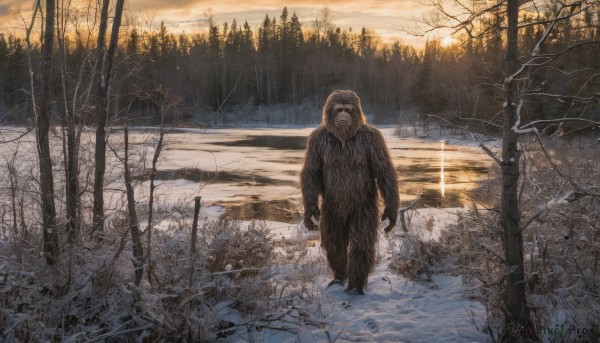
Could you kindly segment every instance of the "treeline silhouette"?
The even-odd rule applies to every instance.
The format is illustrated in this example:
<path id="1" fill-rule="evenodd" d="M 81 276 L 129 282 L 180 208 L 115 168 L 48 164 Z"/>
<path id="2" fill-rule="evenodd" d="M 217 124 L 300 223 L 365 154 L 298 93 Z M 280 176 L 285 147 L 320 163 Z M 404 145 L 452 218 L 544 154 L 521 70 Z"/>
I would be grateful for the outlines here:
<path id="1" fill-rule="evenodd" d="M 206 31 L 192 34 L 172 34 L 162 22 L 158 30 L 130 29 L 122 35 L 112 90 L 111 112 L 115 114 L 125 109 L 151 121 L 156 117 L 165 98 L 177 99 L 178 113 L 184 118 L 207 123 L 222 122 L 247 123 L 265 118 L 252 116 L 276 108 L 293 108 L 291 115 L 282 119 L 285 123 L 304 124 L 318 122 L 323 99 L 334 89 L 355 89 L 361 97 L 364 105 L 375 122 L 393 124 L 414 119 L 416 114 L 436 114 L 450 118 L 475 118 L 476 122 L 500 120 L 503 103 L 502 84 L 504 76 L 504 45 L 501 29 L 493 25 L 499 20 L 490 15 L 490 30 L 478 37 L 457 37 L 457 43 L 443 47 L 438 39 L 429 39 L 422 49 L 396 42 L 388 44 L 366 27 L 358 32 L 337 28 L 327 14 L 311 23 L 301 23 L 294 12 L 291 16 L 285 7 L 278 18 L 266 16 L 256 31 L 247 22 L 240 24 L 236 20 L 218 25 L 209 16 Z M 540 85 L 524 105 L 524 117 L 546 119 L 579 113 L 598 118 L 597 79 L 590 79 L 590 71 L 600 68 L 600 48 L 596 45 L 583 44 L 574 54 L 556 58 L 552 65 L 531 72 L 531 82 Z M 29 80 L 26 49 L 23 40 L 15 35 L 0 33 L 0 109 L 4 122 L 24 123 L 30 114 Z M 61 117 L 63 90 L 73 88 L 80 65 L 94 48 L 79 35 L 72 33 L 64 44 L 65 63 L 53 69 L 53 108 L 57 119 Z M 579 42 L 597 41 L 600 34 L 600 13 L 583 13 L 580 30 L 570 24 L 557 30 L 542 53 L 553 53 Z M 520 52 L 523 63 L 531 58 L 529 54 L 543 33 L 544 25 L 529 25 L 521 30 Z M 33 46 L 32 54 L 34 59 L 39 55 L 39 46 Z M 524 16 L 521 23 L 532 22 L 535 18 Z M 68 78 L 62 78 L 57 68 L 63 68 Z M 64 88 L 61 82 L 72 83 Z"/>

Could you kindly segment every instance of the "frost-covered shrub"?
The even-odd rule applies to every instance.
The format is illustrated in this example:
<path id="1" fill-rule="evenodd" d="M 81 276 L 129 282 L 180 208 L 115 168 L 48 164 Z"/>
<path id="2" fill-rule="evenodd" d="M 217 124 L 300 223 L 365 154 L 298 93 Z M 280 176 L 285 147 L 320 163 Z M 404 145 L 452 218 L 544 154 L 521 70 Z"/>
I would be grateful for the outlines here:
<path id="1" fill-rule="evenodd" d="M 217 222 L 208 222 L 202 230 L 207 230 L 207 226 L 214 225 L 210 230 L 213 236 L 208 243 L 206 249 L 206 265 L 209 272 L 218 272 L 239 270 L 239 272 L 233 272 L 230 274 L 240 277 L 253 274 L 257 268 L 264 268 L 270 264 L 273 247 L 269 231 L 263 223 L 259 223 L 254 221 L 245 229 L 240 228 L 239 224 L 234 221 L 225 219 Z"/>
<path id="2" fill-rule="evenodd" d="M 54 294 L 52 286 L 52 271 L 40 257 L 28 266 L 0 254 L 0 341 L 168 341 L 214 341 L 221 335 L 227 335 L 227 328 L 265 318 L 272 312 L 269 301 L 273 293 L 270 267 L 272 246 L 268 230 L 263 223 L 252 223 L 246 228 L 233 221 L 225 219 L 205 224 L 200 231 L 196 248 L 198 253 L 192 269 L 190 262 L 191 225 L 187 220 L 175 221 L 166 228 L 153 230 L 152 253 L 140 287 L 134 287 L 132 280 L 133 272 L 126 223 L 113 222 L 103 233 L 104 240 L 96 243 L 89 248 L 75 247 L 71 254 L 65 249 L 62 255 L 66 260 L 72 255 L 72 264 L 63 266 L 74 271 L 68 280 L 68 269 L 60 275 L 71 282 L 65 295 Z M 222 304 L 239 314 L 237 322 L 221 314 Z"/>
<path id="3" fill-rule="evenodd" d="M 522 142 L 523 154 L 521 170 L 520 206 L 522 217 L 524 266 L 526 274 L 528 304 L 531 310 L 531 317 L 538 328 L 549 328 L 562 327 L 566 332 L 570 326 L 586 330 L 586 336 L 577 338 L 586 341 L 597 341 L 600 337 L 600 298 L 597 291 L 600 287 L 600 211 L 600 200 L 597 195 L 600 188 L 600 162 L 597 157 L 597 142 L 590 139 L 571 139 L 554 138 L 544 142 L 545 152 L 535 140 Z M 499 209 L 501 189 L 501 178 L 498 168 L 494 168 L 487 179 L 482 181 L 473 196 L 478 201 L 468 215 L 460 219 L 455 226 L 443 232 L 442 240 L 452 252 L 456 272 L 463 275 L 471 296 L 479 298 L 487 304 L 490 326 L 498 328 L 503 317 L 502 295 L 507 268 L 504 263 L 503 234 L 499 222 Z M 553 342 L 566 337 L 545 335 L 543 339 Z"/>
<path id="4" fill-rule="evenodd" d="M 160 286 L 177 286 L 189 272 L 190 244 L 190 236 L 191 224 L 185 220 L 179 220 L 170 224 L 166 230 L 155 230 L 153 236 L 154 244 L 152 244 L 152 256 L 151 267 L 152 277 Z M 197 261 L 197 265 L 202 265 L 201 261 Z"/>
<path id="5" fill-rule="evenodd" d="M 273 245 L 270 232 L 264 222 L 253 221 L 244 227 L 238 222 L 224 217 L 219 220 L 206 222 L 200 230 L 199 252 L 207 278 L 209 286 L 205 288 L 206 295 L 211 297 L 215 303 L 228 300 L 235 300 L 230 307 L 240 311 L 241 315 L 248 319 L 260 317 L 269 312 L 268 305 L 269 298 L 272 294 L 270 266 L 272 262 Z"/>
<path id="6" fill-rule="evenodd" d="M 392 271 L 413 280 L 420 280 L 431 281 L 431 274 L 447 255 L 447 250 L 438 240 L 425 240 L 420 234 L 413 232 L 397 235 L 391 241 L 394 259 L 390 262 L 389 267 Z M 394 242 L 400 242 L 400 244 L 392 243 Z"/>

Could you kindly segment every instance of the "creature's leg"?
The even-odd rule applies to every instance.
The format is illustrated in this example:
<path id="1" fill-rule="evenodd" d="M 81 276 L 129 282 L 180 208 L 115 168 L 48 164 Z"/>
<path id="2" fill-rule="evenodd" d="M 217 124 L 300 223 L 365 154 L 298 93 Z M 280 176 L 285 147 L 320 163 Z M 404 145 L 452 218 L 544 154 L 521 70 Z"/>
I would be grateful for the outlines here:
<path id="1" fill-rule="evenodd" d="M 344 220 L 335 215 L 332 211 L 323 206 L 323 212 L 321 222 L 321 245 L 325 251 L 330 268 L 334 271 L 334 280 L 329 284 L 331 285 L 335 283 L 343 284 L 347 276 L 347 271 L 348 257 L 347 253 L 348 249 L 348 231 L 344 226 Z"/>
<path id="2" fill-rule="evenodd" d="M 351 291 L 354 287 L 359 294 L 364 294 L 364 289 L 367 285 L 368 275 L 374 269 L 376 254 L 376 245 L 378 237 L 378 213 L 376 208 L 363 207 L 353 215 L 350 222 L 349 233 L 348 280 L 348 285 L 346 291 Z"/>

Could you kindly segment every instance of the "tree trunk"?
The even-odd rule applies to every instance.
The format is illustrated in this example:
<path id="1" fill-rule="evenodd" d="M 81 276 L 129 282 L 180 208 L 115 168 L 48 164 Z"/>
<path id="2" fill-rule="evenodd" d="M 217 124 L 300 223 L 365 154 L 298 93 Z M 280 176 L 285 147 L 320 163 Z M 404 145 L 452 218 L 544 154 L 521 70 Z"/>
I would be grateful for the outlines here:
<path id="1" fill-rule="evenodd" d="M 504 115 L 501 170 L 502 174 L 501 217 L 501 225 L 504 233 L 503 241 L 508 272 L 506 279 L 506 285 L 503 297 L 506 319 L 502 341 L 525 341 L 536 337 L 524 337 L 514 333 L 516 328 L 531 328 L 525 290 L 525 279 L 523 259 L 523 240 L 519 222 L 520 214 L 518 194 L 519 168 L 520 152 L 518 148 L 518 134 L 513 128 L 518 118 L 521 98 L 518 81 L 511 77 L 517 70 L 518 46 L 518 15 L 519 7 L 518 0 L 508 0 L 508 14 L 507 45 L 505 65 L 505 85 L 504 83 L 506 101 Z"/>
<path id="2" fill-rule="evenodd" d="M 101 106 L 106 96 L 106 85 L 104 79 L 104 74 L 101 67 L 104 53 L 104 43 L 107 26 L 109 0 L 103 0 L 99 30 L 96 51 L 94 76 L 99 72 L 103 74 L 98 78 L 98 86 L 97 121 L 95 153 L 95 173 L 93 195 L 93 222 L 92 231 L 102 230 L 104 226 L 104 199 L 103 195 L 104 187 L 105 159 L 106 149 L 105 143 L 106 135 L 105 127 L 107 114 L 104 111 L 104 106 Z"/>
<path id="3" fill-rule="evenodd" d="M 126 193 L 129 216 L 129 224 L 132 241 L 133 262 L 135 274 L 135 285 L 139 286 L 143 276 L 144 255 L 136 209 L 134 189 L 132 185 L 129 164 L 129 157 L 128 150 L 129 146 L 128 125 L 126 121 L 124 132 L 124 144 L 125 156 L 124 160 L 125 178 Z"/>
<path id="4" fill-rule="evenodd" d="M 81 124 L 79 120 L 77 120 L 75 115 L 71 111 L 71 114 L 67 120 L 67 152 L 65 157 L 67 160 L 67 199 L 66 203 L 68 220 L 67 225 L 67 230 L 69 237 L 69 242 L 73 244 L 80 231 L 80 219 L 79 212 L 80 206 L 79 195 L 80 191 L 79 180 L 79 156 L 80 136 L 78 133 Z"/>
<path id="5" fill-rule="evenodd" d="M 160 118 L 161 122 L 160 126 L 159 139 L 153 155 L 150 178 L 150 185 L 148 207 L 147 238 L 146 257 L 145 257 L 147 268 L 147 275 L 148 281 L 152 284 L 151 278 L 153 274 L 153 265 L 151 259 L 151 248 L 153 221 L 153 209 L 155 189 L 156 188 L 155 181 L 157 169 L 157 163 L 162 151 L 165 132 L 164 125 L 164 105 L 162 103 L 160 109 Z"/>
<path id="6" fill-rule="evenodd" d="M 97 123 L 95 149 L 95 175 L 94 190 L 93 221 L 93 230 L 103 230 L 104 226 L 104 176 L 106 168 L 106 128 L 109 106 L 109 94 L 112 71 L 113 60 L 117 48 L 118 38 L 124 4 L 124 0 L 117 0 L 113 22 L 110 42 L 102 70 L 102 74 L 98 81 L 98 90 Z M 97 51 L 102 51 L 104 35 L 100 29 Z M 108 0 L 104 0 L 102 11 L 102 21 L 106 21 L 107 16 L 105 16 L 108 6 Z M 106 30 L 106 23 L 104 23 L 104 33 Z"/>
<path id="7" fill-rule="evenodd" d="M 16 253 L 18 262 L 22 264 L 22 260 L 21 247 L 22 244 L 19 240 L 18 216 L 17 212 L 18 194 L 18 177 L 17 170 L 15 166 L 15 162 L 17 155 L 18 150 L 18 146 L 14 153 L 12 159 L 7 163 L 7 167 L 9 175 L 10 186 L 11 194 L 12 215 L 13 219 L 12 228 L 12 243 Z"/>
<path id="8" fill-rule="evenodd" d="M 97 112 L 98 114 L 98 118 L 95 141 L 95 174 L 93 196 L 93 231 L 99 230 L 103 230 L 104 226 L 104 177 L 106 166 L 106 121 L 107 113 L 100 114 L 104 111 L 100 108 Z"/>
<path id="9" fill-rule="evenodd" d="M 36 137 L 40 171 L 41 204 L 43 228 L 43 237 L 44 253 L 48 264 L 53 264 L 60 254 L 58 239 L 58 234 L 56 228 L 56 218 L 54 196 L 54 189 L 52 169 L 52 163 L 50 154 L 49 137 L 50 114 L 51 110 L 50 95 L 50 89 L 52 58 L 52 54 L 54 39 L 54 29 L 55 7 L 54 0 L 46 0 L 46 20 L 41 59 L 41 68 L 40 109 L 37 119 L 37 126 Z"/>
<path id="10" fill-rule="evenodd" d="M 67 68 L 65 45 L 66 25 L 66 12 L 68 9 L 63 8 L 59 10 L 57 7 L 57 16 L 56 20 L 57 32 L 57 38 L 60 54 L 61 83 L 63 91 L 63 98 L 65 109 L 65 114 L 64 123 L 66 128 L 66 132 L 63 136 L 63 150 L 65 165 L 66 193 L 67 226 L 66 228 L 69 244 L 73 244 L 79 232 L 80 221 L 79 214 L 79 158 L 78 154 L 79 150 L 79 136 L 76 131 L 80 126 L 80 121 L 75 121 L 81 117 L 76 115 L 76 89 L 74 93 L 72 106 L 69 106 L 67 98 L 66 78 Z M 79 83 L 81 79 L 81 73 L 78 82 Z"/>

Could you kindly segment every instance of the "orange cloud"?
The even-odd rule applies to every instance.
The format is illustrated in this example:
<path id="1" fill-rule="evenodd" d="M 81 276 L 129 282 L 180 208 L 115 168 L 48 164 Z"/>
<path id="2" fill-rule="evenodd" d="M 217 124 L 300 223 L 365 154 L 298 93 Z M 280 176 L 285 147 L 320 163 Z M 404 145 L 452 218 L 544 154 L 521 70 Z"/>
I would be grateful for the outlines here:
<path id="1" fill-rule="evenodd" d="M 396 37 L 401 37 L 403 41 L 414 44 L 414 38 L 403 33 L 399 28 L 412 25 L 423 13 L 422 6 L 415 6 L 415 0 L 329 0 L 325 2 L 317 2 L 309 0 L 272 1 L 264 0 L 249 0 L 245 1 L 225 0 L 217 2 L 209 0 L 127 0 L 127 10 L 134 16 L 151 17 L 154 25 L 164 21 L 168 29 L 173 33 L 192 32 L 202 29 L 205 23 L 205 12 L 212 11 L 214 21 L 220 25 L 225 22 L 231 22 L 234 18 L 241 23 L 248 21 L 253 28 L 257 27 L 267 14 L 271 17 L 279 18 L 283 8 L 287 5 L 290 16 L 294 11 L 305 26 L 310 26 L 319 15 L 326 5 L 331 11 L 333 23 L 345 29 L 351 28 L 355 31 L 359 31 L 363 27 L 369 28 L 385 38 Z M 32 7 L 36 0 L 29 0 L 24 4 L 22 0 L 0 0 L 0 20 L 4 23 L 12 23 L 1 29 L 10 31 L 17 28 L 23 29 L 23 23 L 17 14 L 19 10 L 26 20 L 30 20 Z M 144 24 L 149 20 L 143 20 Z M 83 2 L 88 0 L 78 0 Z"/>
<path id="2" fill-rule="evenodd" d="M 259 1 L 242 2 L 227 0 L 217 3 L 203 0 L 191 1 L 180 0 L 186 6 L 164 8 L 161 10 L 155 9 L 155 20 L 165 22 L 169 28 L 177 32 L 184 31 L 188 32 L 198 30 L 205 22 L 205 11 L 210 10 L 216 23 L 230 22 L 235 18 L 239 22 L 248 21 L 252 27 L 258 26 L 266 16 L 278 18 L 286 5 L 291 16 L 294 11 L 305 25 L 310 25 L 319 15 L 325 4 L 306 0 L 297 0 L 289 2 Z M 326 4 L 331 11 L 333 23 L 345 29 L 350 28 L 357 31 L 364 27 L 370 28 L 384 37 L 405 36 L 398 28 L 415 22 L 416 18 L 420 18 L 422 11 L 420 7 L 412 5 L 410 1 L 350 1 L 334 0 Z M 140 4 L 139 10 L 143 8 L 141 2 L 137 0 Z M 138 6 L 134 1 L 132 7 Z"/>

